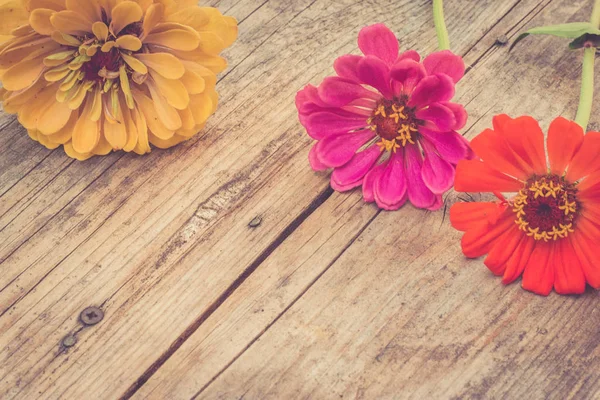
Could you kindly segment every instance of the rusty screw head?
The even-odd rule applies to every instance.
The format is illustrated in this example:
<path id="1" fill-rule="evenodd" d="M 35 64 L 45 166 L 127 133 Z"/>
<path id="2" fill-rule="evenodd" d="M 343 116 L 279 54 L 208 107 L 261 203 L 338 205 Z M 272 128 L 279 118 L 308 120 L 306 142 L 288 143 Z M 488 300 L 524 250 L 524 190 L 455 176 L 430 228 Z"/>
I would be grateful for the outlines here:
<path id="1" fill-rule="evenodd" d="M 71 333 L 63 338 L 61 343 L 64 348 L 70 348 L 74 346 L 77 342 L 77 337 Z"/>
<path id="2" fill-rule="evenodd" d="M 104 316 L 104 312 L 100 308 L 96 307 L 88 307 L 81 312 L 80 316 L 80 320 L 84 325 L 91 326 L 98 324 L 102 320 Z"/>
<path id="3" fill-rule="evenodd" d="M 251 228 L 256 228 L 262 224 L 262 217 L 258 216 L 256 217 L 247 225 Z"/>

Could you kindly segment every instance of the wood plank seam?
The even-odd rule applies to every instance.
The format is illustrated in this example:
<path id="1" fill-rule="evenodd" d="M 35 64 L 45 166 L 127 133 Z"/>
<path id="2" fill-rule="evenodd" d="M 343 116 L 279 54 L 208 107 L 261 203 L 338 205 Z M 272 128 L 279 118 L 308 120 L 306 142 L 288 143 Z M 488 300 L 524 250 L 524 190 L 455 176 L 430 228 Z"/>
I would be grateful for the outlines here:
<path id="1" fill-rule="evenodd" d="M 206 319 L 208 319 L 237 289 L 279 246 L 289 236 L 333 194 L 332 188 L 327 188 L 312 202 L 310 206 L 291 223 L 284 230 L 249 266 L 200 316 L 197 320 L 184 331 L 171 345 L 168 350 L 159 357 L 136 381 L 121 397 L 121 399 L 130 399 L 143 385 L 185 342 L 189 337 L 193 335 Z"/>
<path id="2" fill-rule="evenodd" d="M 354 243 L 366 230 L 382 211 L 383 210 L 378 210 L 362 228 L 356 232 L 356 233 L 347 244 L 319 274 L 305 287 L 293 301 L 288 304 L 282 312 L 257 335 L 229 362 L 221 370 L 216 373 L 214 377 L 201 388 L 191 399 L 194 400 L 198 398 L 206 388 L 207 388 L 240 357 L 258 340 L 292 307 L 303 297 L 306 292 L 311 289 L 316 282 L 325 274 Z"/>

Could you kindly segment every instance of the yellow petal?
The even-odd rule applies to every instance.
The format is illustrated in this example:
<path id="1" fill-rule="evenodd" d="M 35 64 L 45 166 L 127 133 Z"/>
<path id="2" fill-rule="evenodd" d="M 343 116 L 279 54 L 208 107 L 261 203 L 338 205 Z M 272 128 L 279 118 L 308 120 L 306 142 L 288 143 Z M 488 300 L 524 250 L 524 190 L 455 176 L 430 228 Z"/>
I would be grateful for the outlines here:
<path id="1" fill-rule="evenodd" d="M 188 139 L 187 138 L 179 135 L 175 135 L 168 139 L 162 139 L 155 135 L 151 132 L 149 132 L 149 139 L 152 144 L 157 147 L 162 149 L 166 149 L 174 146 Z"/>
<path id="2" fill-rule="evenodd" d="M 126 68 L 123 64 L 119 69 L 119 73 L 121 88 L 126 100 L 126 104 L 129 109 L 133 109 L 135 107 L 133 97 L 131 91 L 128 77 Z"/>
<path id="3" fill-rule="evenodd" d="M 121 52 L 121 56 L 123 59 L 134 71 L 144 75 L 148 73 L 148 69 L 147 69 L 146 65 L 137 59 L 131 56 Z"/>
<path id="4" fill-rule="evenodd" d="M 74 11 L 66 10 L 55 13 L 51 17 L 51 23 L 55 28 L 63 33 L 78 36 L 87 33 L 92 33 L 92 23 L 84 18 L 82 15 Z"/>
<path id="5" fill-rule="evenodd" d="M 100 50 L 105 53 L 106 53 L 112 50 L 112 48 L 116 46 L 116 42 L 112 41 L 111 41 L 104 43 Z"/>
<path id="6" fill-rule="evenodd" d="M 141 20 L 143 16 L 143 11 L 141 7 L 135 2 L 126 0 L 121 2 L 117 6 L 112 9 L 112 20 L 110 28 L 111 32 L 116 35 L 124 28 L 129 24 L 137 22 Z"/>
<path id="7" fill-rule="evenodd" d="M 98 143 L 94 149 L 92 150 L 92 154 L 99 155 L 106 155 L 113 151 L 113 148 L 103 135 L 100 135 L 100 138 Z"/>
<path id="8" fill-rule="evenodd" d="M 42 114 L 37 123 L 37 128 L 42 134 L 47 135 L 53 134 L 64 128 L 70 119 L 72 112 L 69 108 L 66 103 L 60 103 L 52 99 L 46 106 Z"/>
<path id="9" fill-rule="evenodd" d="M 100 22 L 95 22 L 92 26 L 92 28 L 93 32 L 97 39 L 101 41 L 105 41 L 108 37 L 109 32 L 108 28 L 105 23 L 98 21 Z"/>
<path id="10" fill-rule="evenodd" d="M 76 151 L 75 150 L 73 146 L 72 142 L 67 142 L 69 143 L 64 144 L 64 150 L 66 154 L 70 157 L 75 159 L 79 161 L 84 161 L 92 157 L 94 155 L 91 153 L 80 153 Z"/>
<path id="11" fill-rule="evenodd" d="M 2 81 L 4 88 L 10 91 L 17 91 L 28 87 L 35 83 L 40 78 L 45 67 L 43 63 L 43 56 L 29 60 L 23 61 L 13 66 L 6 71 L 2 77 Z"/>
<path id="12" fill-rule="evenodd" d="M 178 110 L 178 112 L 182 120 L 182 129 L 186 130 L 190 130 L 194 128 L 196 125 L 194 117 L 192 112 L 189 108 L 189 107 L 182 110 Z"/>
<path id="13" fill-rule="evenodd" d="M 55 133 L 48 136 L 49 140 L 54 143 L 60 144 L 64 144 L 70 141 L 72 137 L 73 130 L 76 122 L 78 118 L 78 113 L 72 112 L 69 120 L 65 126 Z"/>
<path id="14" fill-rule="evenodd" d="M 94 91 L 94 98 L 90 115 L 90 119 L 93 121 L 98 121 L 100 118 L 102 114 L 103 105 L 102 90 L 101 86 L 99 85 L 98 84 Z"/>
<path id="15" fill-rule="evenodd" d="M 161 20 L 163 18 L 164 6 L 157 3 L 150 6 L 146 12 L 145 17 L 143 23 L 143 29 L 142 40 L 148 35 Z"/>
<path id="16" fill-rule="evenodd" d="M 40 8 L 50 9 L 56 11 L 60 11 L 65 9 L 65 0 L 21 0 L 28 5 L 26 8 L 30 11 Z"/>
<path id="17" fill-rule="evenodd" d="M 151 131 L 156 135 L 164 139 L 168 139 L 174 135 L 176 129 L 168 129 L 162 121 L 157 112 L 154 106 L 153 101 L 144 94 L 138 91 L 134 91 L 134 98 L 145 119 L 147 125 L 147 129 Z M 173 110 L 176 114 L 177 110 L 173 109 Z"/>
<path id="18" fill-rule="evenodd" d="M 189 95 L 184 85 L 178 80 L 173 80 L 167 79 L 151 70 L 150 74 L 160 92 L 171 106 L 178 110 L 182 110 L 188 107 L 190 100 Z"/>
<path id="19" fill-rule="evenodd" d="M 218 55 L 225 48 L 225 44 L 223 40 L 219 36 L 212 32 L 200 32 L 200 38 L 199 49 L 203 52 L 210 55 Z"/>
<path id="20" fill-rule="evenodd" d="M 63 45 L 72 46 L 78 46 L 82 43 L 75 37 L 71 35 L 57 31 L 55 31 L 51 36 L 54 41 Z M 52 17 L 51 20 L 52 22 Z"/>
<path id="21" fill-rule="evenodd" d="M 193 114 L 195 122 L 199 125 L 205 123 L 210 116 L 213 112 L 213 102 L 210 95 L 206 93 L 199 94 L 190 96 L 190 103 L 189 107 Z"/>
<path id="22" fill-rule="evenodd" d="M 134 152 L 141 155 L 148 153 L 151 151 L 149 144 L 147 123 L 145 117 L 141 111 L 137 107 L 132 111 L 132 115 L 137 131 L 138 140 L 136 145 L 134 148 Z"/>
<path id="23" fill-rule="evenodd" d="M 103 130 L 104 136 L 108 142 L 114 150 L 121 150 L 126 145 L 127 141 L 127 135 L 126 128 L 124 123 L 111 123 L 105 119 L 103 125 Z"/>
<path id="24" fill-rule="evenodd" d="M 20 0 L 11 0 L 7 1 L 3 1 L 0 5 L 0 34 L 5 35 L 10 34 L 12 30 L 27 23 L 28 17 L 28 12 L 23 6 Z"/>
<path id="25" fill-rule="evenodd" d="M 121 108 L 123 115 L 123 122 L 125 125 L 127 137 L 126 143 L 123 147 L 123 151 L 130 152 L 136 147 L 138 140 L 138 132 L 133 119 L 131 113 L 130 109 L 125 105 L 121 103 Z"/>
<path id="26" fill-rule="evenodd" d="M 44 78 L 49 82 L 56 82 L 61 80 L 67 76 L 71 71 L 68 67 L 68 66 L 65 65 L 60 67 L 52 69 L 44 74 Z"/>
<path id="27" fill-rule="evenodd" d="M 154 82 L 148 82 L 147 86 L 150 92 L 153 102 L 157 117 L 167 129 L 171 131 L 175 131 L 181 128 L 182 122 L 176 109 L 168 103 L 166 99 L 159 91 Z"/>
<path id="28" fill-rule="evenodd" d="M 51 16 L 56 12 L 49 9 L 37 9 L 33 10 L 29 18 L 29 23 L 34 30 L 40 34 L 50 36 L 56 30 L 52 24 L 50 20 Z"/>
<path id="29" fill-rule="evenodd" d="M 184 75 L 185 69 L 181 61 L 171 54 L 167 53 L 149 53 L 143 54 L 141 53 L 134 56 L 148 67 L 168 79 L 179 79 Z"/>
<path id="30" fill-rule="evenodd" d="M 126 50 L 133 51 L 137 51 L 141 49 L 142 45 L 142 43 L 139 38 L 136 37 L 132 35 L 124 35 L 117 38 L 116 43 L 118 47 Z"/>
<path id="31" fill-rule="evenodd" d="M 92 121 L 90 117 L 92 105 L 91 99 L 88 99 L 84 109 L 74 127 L 72 144 L 74 149 L 77 153 L 84 154 L 92 152 L 98 143 L 100 138 L 99 126 L 99 122 Z"/>
<path id="32" fill-rule="evenodd" d="M 70 10 L 75 11 L 83 15 L 85 19 L 91 22 L 102 21 L 102 16 L 100 8 L 98 4 L 95 0 L 88 0 L 84 1 L 80 0 L 66 0 L 65 4 L 67 9 Z"/>
<path id="33" fill-rule="evenodd" d="M 176 50 L 189 51 L 196 49 L 200 43 L 200 38 L 197 32 L 190 29 L 173 29 L 167 31 L 149 34 L 144 41 L 147 43 L 155 44 L 171 48 Z"/>
<path id="34" fill-rule="evenodd" d="M 206 11 L 199 7 L 194 7 L 189 9 L 183 9 L 169 15 L 166 20 L 171 22 L 175 22 L 180 24 L 189 26 L 197 30 L 201 27 L 209 23 L 210 19 L 210 15 Z"/>
<path id="35" fill-rule="evenodd" d="M 201 93 L 205 90 L 206 86 L 205 80 L 200 76 L 196 73 L 186 68 L 186 72 L 180 80 L 186 88 L 189 94 L 197 94 Z"/>

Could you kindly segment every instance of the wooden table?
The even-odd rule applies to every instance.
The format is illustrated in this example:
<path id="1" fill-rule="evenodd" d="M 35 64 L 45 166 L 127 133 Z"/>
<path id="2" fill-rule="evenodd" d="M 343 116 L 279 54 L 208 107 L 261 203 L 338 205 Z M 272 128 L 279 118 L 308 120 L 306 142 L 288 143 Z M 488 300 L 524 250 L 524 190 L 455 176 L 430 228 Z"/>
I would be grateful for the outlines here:
<path id="1" fill-rule="evenodd" d="M 600 322 L 597 292 L 590 290 L 579 297 L 539 297 L 522 290 L 518 283 L 505 288 L 478 260 L 465 260 L 459 249 L 460 234 L 449 226 L 448 211 L 424 212 L 408 206 L 392 214 L 363 203 L 359 190 L 346 194 L 332 193 L 326 173 L 315 173 L 308 167 L 307 154 L 311 141 L 298 123 L 294 102 L 295 92 L 308 82 L 316 84 L 333 71 L 332 62 L 338 55 L 357 51 L 356 36 L 362 26 L 383 21 L 400 35 L 402 48 L 430 52 L 437 47 L 429 0 L 212 0 L 211 4 L 240 21 L 240 38 L 226 54 L 231 66 L 220 78 L 221 107 L 202 133 L 180 146 L 143 157 L 119 153 L 81 163 L 67 158 L 62 150 L 50 151 L 31 141 L 13 116 L 0 114 L 0 398 L 135 399 L 234 399 L 529 398 L 598 398 L 600 394 Z M 458 88 L 457 100 L 466 105 L 471 117 L 465 133 L 471 138 L 489 125 L 494 114 L 534 115 L 545 129 L 556 115 L 574 118 L 579 92 L 581 53 L 566 50 L 567 41 L 548 37 L 529 37 L 512 52 L 496 40 L 504 35 L 512 39 L 526 27 L 589 19 L 591 0 L 446 0 L 446 13 L 454 50 L 465 57 L 469 72 Z M 91 327 L 80 322 L 79 314 L 89 306 L 100 307 L 105 317 Z M 591 129 L 600 129 L 598 112 L 594 113 Z M 458 199 L 453 192 L 445 199 L 448 206 Z"/>

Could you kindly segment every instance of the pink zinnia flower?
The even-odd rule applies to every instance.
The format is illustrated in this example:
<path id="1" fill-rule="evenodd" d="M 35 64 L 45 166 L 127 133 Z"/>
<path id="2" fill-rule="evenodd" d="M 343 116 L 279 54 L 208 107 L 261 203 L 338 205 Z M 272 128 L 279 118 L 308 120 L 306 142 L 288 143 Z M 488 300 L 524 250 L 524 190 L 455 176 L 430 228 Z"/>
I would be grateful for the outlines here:
<path id="1" fill-rule="evenodd" d="M 332 168 L 331 185 L 336 191 L 347 191 L 362 185 L 365 202 L 376 202 L 379 207 L 388 210 L 397 210 L 408 200 L 416 207 L 433 210 L 439 209 L 443 204 L 442 195 L 453 186 L 456 165 L 460 160 L 472 157 L 468 142 L 456 131 L 466 125 L 467 114 L 463 106 L 450 102 L 455 93 L 455 84 L 464 76 L 465 68 L 462 58 L 449 51 L 440 51 L 427 56 L 421 64 L 419 54 L 412 50 L 399 54 L 398 39 L 383 23 L 363 28 L 358 36 L 358 44 L 364 56 L 346 55 L 336 59 L 334 66 L 338 76 L 325 78 L 319 87 L 308 85 L 297 94 L 296 102 L 300 120 L 310 136 L 317 141 L 310 151 L 309 158 L 312 168 L 318 172 Z"/>

